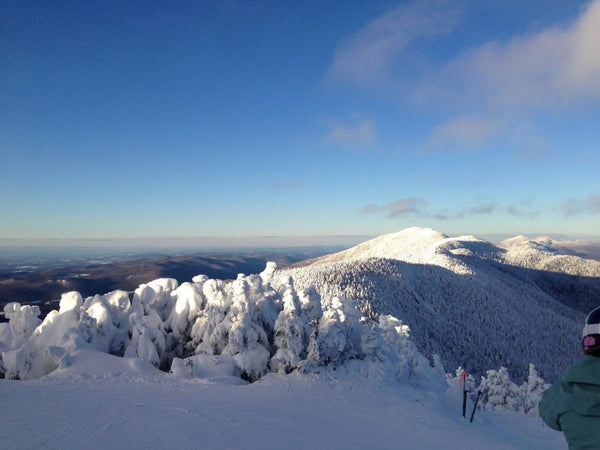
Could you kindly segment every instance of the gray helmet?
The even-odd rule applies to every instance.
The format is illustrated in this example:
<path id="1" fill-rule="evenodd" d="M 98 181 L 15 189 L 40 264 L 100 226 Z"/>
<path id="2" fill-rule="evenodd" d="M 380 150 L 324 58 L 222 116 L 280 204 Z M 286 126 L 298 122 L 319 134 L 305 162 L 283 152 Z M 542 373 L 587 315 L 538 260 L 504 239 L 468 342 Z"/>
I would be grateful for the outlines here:
<path id="1" fill-rule="evenodd" d="M 593 356 L 600 356 L 600 306 L 589 313 L 585 321 L 582 339 L 582 345 L 584 353 Z"/>

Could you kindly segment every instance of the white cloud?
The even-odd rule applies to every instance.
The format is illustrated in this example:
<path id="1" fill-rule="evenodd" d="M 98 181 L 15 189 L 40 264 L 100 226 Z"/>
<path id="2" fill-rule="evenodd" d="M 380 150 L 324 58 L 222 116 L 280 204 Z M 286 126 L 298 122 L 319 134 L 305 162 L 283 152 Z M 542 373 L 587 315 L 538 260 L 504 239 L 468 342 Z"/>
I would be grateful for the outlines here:
<path id="1" fill-rule="evenodd" d="M 551 27 L 536 33 L 516 37 L 506 42 L 487 42 L 449 62 L 442 70 L 422 81 L 417 91 L 416 98 L 432 101 L 449 100 L 456 106 L 478 108 L 484 107 L 496 111 L 513 111 L 515 107 L 522 109 L 568 108 L 579 102 L 600 96 L 600 0 L 594 0 L 575 22 L 566 27 Z"/>
<path id="2" fill-rule="evenodd" d="M 365 119 L 354 125 L 349 125 L 339 122 L 331 122 L 328 124 L 330 129 L 325 138 L 328 141 L 339 145 L 357 147 L 369 147 L 375 145 L 377 141 L 377 132 L 376 127 L 373 121 L 369 119 Z"/>
<path id="3" fill-rule="evenodd" d="M 548 28 L 537 33 L 516 37 L 506 42 L 487 42 L 449 62 L 443 69 L 422 79 L 414 92 L 413 100 L 420 104 L 442 105 L 449 110 L 461 111 L 461 115 L 445 122 L 433 129 L 424 147 L 425 151 L 456 145 L 465 148 L 477 148 L 504 134 L 522 157 L 536 157 L 544 154 L 548 149 L 548 144 L 537 129 L 535 113 L 549 111 L 565 111 L 580 107 L 600 98 L 600 0 L 596 0 L 583 9 L 580 17 L 568 26 Z M 465 114 L 464 111 L 479 111 L 479 114 Z M 529 124 L 529 130 L 524 132 L 523 123 Z"/>
<path id="4" fill-rule="evenodd" d="M 372 86 L 386 80 L 392 67 L 407 46 L 416 39 L 426 38 L 444 33 L 450 30 L 456 22 L 459 15 L 455 3 L 450 1 L 434 0 L 420 0 L 409 5 L 401 5 L 369 23 L 349 39 L 338 46 L 333 63 L 329 71 L 330 78 L 337 81 L 346 81 L 365 86 Z"/>
<path id="5" fill-rule="evenodd" d="M 597 0 L 591 4 L 572 30 L 565 36 L 569 41 L 570 52 L 567 59 L 567 64 L 563 65 L 557 77 L 557 84 L 570 90 L 575 94 L 585 95 L 592 94 L 596 96 L 600 95 L 600 1 Z"/>
<path id="6" fill-rule="evenodd" d="M 426 55 L 428 40 L 454 30 L 461 14 L 457 3 L 431 0 L 419 0 L 411 4 L 404 4 L 370 22 L 354 35 L 338 46 L 328 77 L 335 81 L 351 83 L 362 88 L 383 88 L 396 100 L 443 112 L 448 116 L 432 129 L 423 147 L 427 151 L 444 149 L 461 151 L 477 149 L 496 139 L 506 139 L 521 156 L 536 157 L 547 153 L 548 144 L 542 137 L 538 113 L 575 110 L 597 102 L 600 97 L 600 0 L 585 3 L 578 17 L 568 23 L 517 36 L 510 39 L 479 43 L 440 66 L 440 55 Z M 420 64 L 411 67 L 412 47 L 419 49 L 424 56 Z M 523 130 L 522 123 L 530 124 L 527 130 Z M 427 65 L 427 56 L 433 56 Z"/>
<path id="7" fill-rule="evenodd" d="M 388 218 L 394 218 L 401 217 L 413 214 L 422 214 L 422 208 L 428 204 L 424 199 L 414 198 L 407 198 L 399 199 L 386 205 L 370 204 L 362 208 L 361 211 L 364 214 L 373 214 L 386 213 Z"/>

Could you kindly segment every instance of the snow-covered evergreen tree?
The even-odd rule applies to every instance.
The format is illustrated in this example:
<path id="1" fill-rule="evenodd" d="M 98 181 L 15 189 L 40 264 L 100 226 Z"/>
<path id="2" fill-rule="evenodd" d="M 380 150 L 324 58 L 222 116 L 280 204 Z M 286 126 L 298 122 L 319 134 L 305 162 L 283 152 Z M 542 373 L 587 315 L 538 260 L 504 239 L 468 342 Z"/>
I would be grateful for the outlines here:
<path id="1" fill-rule="evenodd" d="M 207 354 L 209 355 L 220 354 L 227 344 L 227 331 L 229 328 L 229 321 L 225 322 L 227 312 L 231 304 L 231 300 L 224 290 L 224 282 L 221 280 L 209 280 L 202 283 L 202 292 L 206 300 L 204 309 L 200 310 L 191 330 L 191 341 L 186 345 L 196 354 Z"/>
<path id="2" fill-rule="evenodd" d="M 274 326 L 274 343 L 276 351 L 270 361 L 269 365 L 273 371 L 281 373 L 288 373 L 298 368 L 302 360 L 305 359 L 308 340 L 306 335 L 307 327 L 307 320 L 301 306 L 301 302 L 297 294 L 294 289 L 292 280 L 289 278 L 283 285 L 283 289 L 282 300 L 283 308 L 279 314 Z"/>
<path id="3" fill-rule="evenodd" d="M 233 283 L 233 291 L 232 302 L 227 317 L 230 327 L 227 331 L 228 338 L 227 343 L 222 353 L 228 355 L 232 355 L 243 376 L 250 380 L 255 380 L 266 374 L 270 353 L 268 349 L 269 345 L 265 331 L 252 321 L 254 310 L 254 304 L 248 299 L 249 285 L 242 274 Z"/>
<path id="4" fill-rule="evenodd" d="M 320 363 L 327 365 L 331 364 L 334 366 L 343 361 L 359 357 L 361 350 L 361 330 L 360 319 L 362 315 L 356 307 L 356 303 L 339 297 L 335 297 L 331 299 L 324 299 L 322 303 L 323 314 L 319 321 L 318 329 L 317 342 L 319 359 Z"/>
<path id="5" fill-rule="evenodd" d="M 163 367 L 167 365 L 168 357 L 166 353 L 166 332 L 163 320 L 168 317 L 173 303 L 170 293 L 177 287 L 177 281 L 170 279 L 159 279 L 150 283 L 141 285 L 135 292 L 130 309 L 129 321 L 131 340 L 125 351 L 124 357 L 137 357 L 148 361 L 157 367 Z"/>
<path id="6" fill-rule="evenodd" d="M 34 331 L 42 322 L 39 318 L 40 310 L 37 305 L 25 305 L 21 306 L 19 303 L 13 302 L 4 305 L 4 316 L 9 322 L 0 325 L 0 351 L 10 350 L 18 347 L 24 343 L 31 335 Z"/>
<path id="7" fill-rule="evenodd" d="M 550 384 L 545 382 L 539 375 L 533 364 L 530 364 L 528 378 L 522 387 L 522 391 L 524 395 L 524 408 L 528 414 L 539 415 L 539 408 L 538 410 L 539 403 L 543 394 L 550 386 Z"/>
<path id="8" fill-rule="evenodd" d="M 504 367 L 501 367 L 497 370 L 488 370 L 485 377 L 482 377 L 481 383 L 479 387 L 480 395 L 480 404 L 483 409 L 495 410 L 496 409 L 506 409 L 518 411 L 523 408 L 524 401 L 521 388 L 511 381 L 508 370 Z"/>

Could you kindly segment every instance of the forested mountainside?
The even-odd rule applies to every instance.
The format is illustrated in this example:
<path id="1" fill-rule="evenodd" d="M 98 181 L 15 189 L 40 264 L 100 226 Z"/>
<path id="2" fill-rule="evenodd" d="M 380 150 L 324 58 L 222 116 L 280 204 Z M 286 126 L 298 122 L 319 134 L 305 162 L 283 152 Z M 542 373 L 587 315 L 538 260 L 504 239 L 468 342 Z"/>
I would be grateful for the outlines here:
<path id="1" fill-rule="evenodd" d="M 280 271 L 292 276 L 298 290 L 314 285 L 321 294 L 327 296 L 342 296 L 359 300 L 361 309 L 368 315 L 389 314 L 399 318 L 411 328 L 411 335 L 420 351 L 428 357 L 438 353 L 448 372 L 461 365 L 474 374 L 482 374 L 489 369 L 506 366 L 516 380 L 527 376 L 529 363 L 533 363 L 547 380 L 556 380 L 564 367 L 580 354 L 580 334 L 584 316 L 597 305 L 600 298 L 600 262 L 569 255 L 561 255 L 525 245 L 503 247 L 471 236 L 451 238 L 430 229 L 412 228 L 376 238 L 345 251 L 315 259 Z"/>

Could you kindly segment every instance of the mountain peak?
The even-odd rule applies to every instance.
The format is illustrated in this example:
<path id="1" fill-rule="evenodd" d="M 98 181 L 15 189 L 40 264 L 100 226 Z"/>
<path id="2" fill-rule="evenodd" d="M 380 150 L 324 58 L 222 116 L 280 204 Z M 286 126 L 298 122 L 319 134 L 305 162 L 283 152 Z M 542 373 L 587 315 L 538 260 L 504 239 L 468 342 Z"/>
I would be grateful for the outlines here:
<path id="1" fill-rule="evenodd" d="M 444 234 L 431 228 L 411 227 L 400 231 L 379 236 L 344 251 L 324 256 L 310 261 L 308 265 L 312 265 L 370 258 L 382 258 L 403 261 L 420 264 L 432 264 L 447 267 L 453 267 L 453 270 L 464 272 L 464 267 L 456 261 L 449 262 L 456 255 L 464 255 L 471 254 L 472 243 L 483 243 L 493 245 L 473 236 L 464 236 L 457 238 L 451 238 Z"/>

